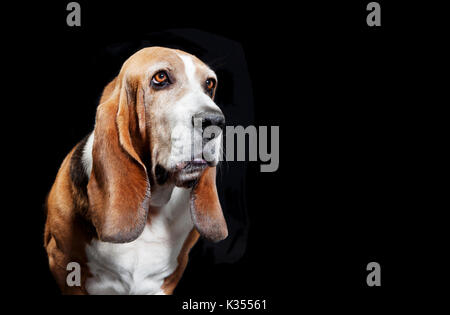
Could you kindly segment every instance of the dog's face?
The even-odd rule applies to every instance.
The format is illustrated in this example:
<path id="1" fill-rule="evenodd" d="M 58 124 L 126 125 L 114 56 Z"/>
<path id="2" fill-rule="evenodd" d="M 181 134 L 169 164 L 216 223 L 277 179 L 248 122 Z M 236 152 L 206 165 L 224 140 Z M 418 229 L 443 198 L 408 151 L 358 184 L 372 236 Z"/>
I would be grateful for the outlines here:
<path id="1" fill-rule="evenodd" d="M 224 124 L 224 117 L 220 109 L 213 101 L 217 84 L 217 77 L 211 69 L 196 57 L 181 51 L 158 47 L 142 50 L 129 59 L 124 65 L 126 73 L 139 76 L 138 83 L 141 89 L 145 111 L 146 132 L 150 137 L 149 141 L 152 164 L 151 174 L 157 179 L 156 183 L 163 184 L 167 181 L 172 181 L 178 186 L 190 186 L 207 166 L 214 166 L 218 163 L 221 150 L 221 129 Z"/>
<path id="2" fill-rule="evenodd" d="M 217 79 L 213 71 L 197 58 L 182 51 L 159 47 L 141 49 L 125 62 L 118 76 L 105 87 L 97 111 L 92 148 L 92 168 L 88 185 L 89 206 L 90 216 L 101 240 L 111 242 L 128 242 L 134 240 L 142 231 L 146 223 L 149 206 L 162 203 L 156 196 L 159 187 L 169 184 L 174 184 L 180 187 L 192 187 L 189 204 L 193 222 L 200 234 L 214 242 L 225 238 L 228 232 L 218 198 L 215 181 L 216 171 L 215 166 L 218 162 L 221 148 L 221 129 L 224 125 L 223 114 L 213 100 L 216 89 Z M 171 189 L 159 189 L 167 192 Z"/>

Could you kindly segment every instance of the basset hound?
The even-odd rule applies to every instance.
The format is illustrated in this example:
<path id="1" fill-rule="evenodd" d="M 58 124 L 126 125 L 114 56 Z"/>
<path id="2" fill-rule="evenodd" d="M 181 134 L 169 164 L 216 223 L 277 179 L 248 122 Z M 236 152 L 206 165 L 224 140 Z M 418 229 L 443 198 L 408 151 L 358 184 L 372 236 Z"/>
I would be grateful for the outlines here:
<path id="1" fill-rule="evenodd" d="M 228 231 L 219 201 L 216 186 L 216 171 L 222 144 L 222 137 L 217 133 L 208 139 L 208 149 L 212 159 L 194 158 L 190 150 L 183 150 L 193 145 L 194 118 L 200 119 L 203 126 L 224 126 L 224 116 L 214 101 L 217 79 L 215 73 L 198 58 L 183 51 L 160 47 L 150 47 L 138 51 L 124 63 L 117 77 L 105 87 L 97 109 L 94 131 L 75 146 L 62 163 L 46 202 L 47 213 L 44 241 L 51 271 L 63 294 L 172 294 L 186 267 L 189 252 L 200 236 L 215 242 L 227 237 Z M 70 286 L 66 280 L 68 274 L 67 265 L 74 261 L 80 265 L 80 285 Z"/>

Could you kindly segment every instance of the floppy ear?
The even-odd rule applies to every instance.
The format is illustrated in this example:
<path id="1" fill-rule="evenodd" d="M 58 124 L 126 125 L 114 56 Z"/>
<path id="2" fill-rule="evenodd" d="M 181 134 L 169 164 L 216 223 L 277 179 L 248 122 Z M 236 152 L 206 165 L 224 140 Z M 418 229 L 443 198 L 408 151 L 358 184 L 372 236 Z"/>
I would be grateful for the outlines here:
<path id="1" fill-rule="evenodd" d="M 216 185 L 216 167 L 208 167 L 201 176 L 199 180 L 193 188 L 191 194 L 190 208 L 192 219 L 196 228 L 202 236 L 211 241 L 216 242 L 225 239 L 228 235 L 228 231 L 219 200 Z"/>
<path id="2" fill-rule="evenodd" d="M 145 123 L 145 110 L 142 103 L 137 102 L 137 88 L 133 88 L 124 80 L 117 78 L 106 87 L 97 110 L 92 153 L 92 170 L 88 185 L 89 213 L 100 240 L 117 243 L 129 242 L 135 239 L 141 234 L 147 219 L 150 195 L 150 186 L 145 166 L 135 149 L 136 143 L 141 143 L 143 137 L 142 133 Z"/>

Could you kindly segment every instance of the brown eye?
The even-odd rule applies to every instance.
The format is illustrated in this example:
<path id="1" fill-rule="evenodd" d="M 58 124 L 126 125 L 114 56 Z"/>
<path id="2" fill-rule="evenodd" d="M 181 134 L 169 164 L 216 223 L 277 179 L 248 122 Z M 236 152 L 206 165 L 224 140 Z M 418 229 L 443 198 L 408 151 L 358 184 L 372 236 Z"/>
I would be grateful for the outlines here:
<path id="1" fill-rule="evenodd" d="M 215 87 L 216 83 L 215 79 L 211 78 L 210 78 L 205 81 L 206 85 L 206 88 L 209 90 L 213 89 Z"/>
<path id="2" fill-rule="evenodd" d="M 152 83 L 153 83 L 159 86 L 167 84 L 169 80 L 168 81 L 168 76 L 166 72 L 164 71 L 160 71 L 154 75 L 152 79 Z"/>

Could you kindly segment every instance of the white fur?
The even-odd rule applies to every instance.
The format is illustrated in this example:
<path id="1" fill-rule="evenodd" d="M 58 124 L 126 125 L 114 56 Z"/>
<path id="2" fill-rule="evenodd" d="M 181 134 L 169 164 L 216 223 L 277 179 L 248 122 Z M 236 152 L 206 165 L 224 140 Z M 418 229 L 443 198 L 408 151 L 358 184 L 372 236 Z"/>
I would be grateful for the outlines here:
<path id="1" fill-rule="evenodd" d="M 84 168 L 89 179 L 92 169 L 92 150 L 94 139 L 94 132 L 92 132 L 89 136 L 88 140 L 86 142 L 84 149 L 83 148 L 82 163 Z"/>
<path id="2" fill-rule="evenodd" d="M 193 61 L 191 56 L 183 54 L 177 54 L 182 60 L 184 64 L 185 69 L 185 73 L 188 79 L 188 82 L 192 85 L 195 81 L 195 76 L 196 68 Z"/>
<path id="3" fill-rule="evenodd" d="M 94 240 L 86 248 L 89 269 L 93 276 L 86 281 L 86 288 L 89 294 L 164 294 L 161 288 L 165 278 L 174 272 L 178 264 L 177 259 L 182 246 L 193 226 L 189 209 L 189 202 L 190 190 L 182 188 L 175 187 L 169 202 L 159 210 L 159 214 L 151 216 L 151 224 L 147 224 L 142 234 L 133 242 L 121 244 L 115 244 Z"/>

